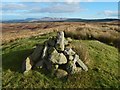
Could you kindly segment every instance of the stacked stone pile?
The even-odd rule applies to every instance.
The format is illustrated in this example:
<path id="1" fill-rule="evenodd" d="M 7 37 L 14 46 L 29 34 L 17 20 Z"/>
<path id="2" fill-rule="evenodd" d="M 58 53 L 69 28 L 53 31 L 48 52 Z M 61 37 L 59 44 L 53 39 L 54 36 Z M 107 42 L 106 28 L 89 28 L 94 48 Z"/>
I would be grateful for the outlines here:
<path id="1" fill-rule="evenodd" d="M 23 63 L 22 68 L 25 73 L 32 69 L 34 67 L 46 68 L 48 70 L 54 72 L 54 74 L 58 77 L 66 76 L 68 74 L 72 74 L 81 72 L 81 70 L 83 70 L 88 71 L 88 70 L 87 66 L 83 63 L 79 56 L 79 55 L 75 54 L 77 53 L 73 51 L 72 48 L 69 47 L 69 45 L 72 40 L 72 39 L 69 38 L 65 39 L 64 37 L 64 33 L 62 30 L 60 33 L 59 31 L 56 37 L 53 37 L 49 39 L 49 40 L 45 42 L 43 46 L 38 45 L 32 54 L 28 57 L 27 58 Z"/>

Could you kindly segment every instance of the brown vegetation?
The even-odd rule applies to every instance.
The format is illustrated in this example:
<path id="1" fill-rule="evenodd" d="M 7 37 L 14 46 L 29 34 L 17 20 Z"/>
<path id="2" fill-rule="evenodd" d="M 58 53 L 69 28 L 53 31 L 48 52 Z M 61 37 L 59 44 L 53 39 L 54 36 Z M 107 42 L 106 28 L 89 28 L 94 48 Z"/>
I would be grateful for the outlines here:
<path id="1" fill-rule="evenodd" d="M 40 23 L 3 23 L 2 26 L 2 39 L 3 43 L 5 41 L 17 40 L 16 39 L 28 37 L 39 35 L 47 33 L 52 32 L 63 30 L 65 31 L 65 35 L 71 37 L 75 39 L 95 39 L 111 45 L 113 44 L 118 45 L 118 42 L 120 42 L 120 31 L 118 27 L 119 23 L 117 22 L 106 22 L 102 23 L 98 22 L 97 23 L 89 22 L 84 23 L 82 22 L 44 22 Z"/>

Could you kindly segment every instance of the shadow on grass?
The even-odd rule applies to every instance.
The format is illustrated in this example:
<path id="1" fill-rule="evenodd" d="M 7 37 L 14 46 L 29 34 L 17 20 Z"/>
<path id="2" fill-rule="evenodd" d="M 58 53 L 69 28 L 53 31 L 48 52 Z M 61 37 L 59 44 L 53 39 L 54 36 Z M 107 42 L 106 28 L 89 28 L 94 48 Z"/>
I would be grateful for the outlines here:
<path id="1" fill-rule="evenodd" d="M 18 72 L 22 72 L 22 64 L 23 62 L 27 57 L 28 56 L 33 52 L 33 49 L 29 49 L 25 50 L 13 51 L 12 51 L 8 53 L 3 54 L 2 57 L 2 65 L 3 71 L 6 70 L 10 69 L 12 71 Z"/>

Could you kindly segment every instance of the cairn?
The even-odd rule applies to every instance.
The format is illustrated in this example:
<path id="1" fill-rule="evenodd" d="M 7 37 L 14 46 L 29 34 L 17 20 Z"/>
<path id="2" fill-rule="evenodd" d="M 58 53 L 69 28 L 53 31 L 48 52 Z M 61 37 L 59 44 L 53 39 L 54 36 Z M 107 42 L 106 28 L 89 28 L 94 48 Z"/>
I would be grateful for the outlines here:
<path id="1" fill-rule="evenodd" d="M 69 47 L 69 45 L 72 40 L 73 39 L 67 38 L 69 39 L 65 39 L 64 34 L 64 33 L 65 32 L 61 31 L 59 32 L 58 33 L 56 37 L 53 37 L 48 40 L 49 41 L 44 42 L 44 45 L 42 46 L 38 45 L 32 54 L 23 62 L 22 69 L 24 72 L 25 73 L 32 69 L 34 67 L 45 68 L 50 71 L 54 72 L 54 74 L 58 77 L 63 77 L 69 74 L 72 74 L 81 72 L 83 70 L 88 71 L 88 70 L 87 66 L 83 63 L 79 56 L 79 55 L 75 54 L 77 53 L 73 51 L 72 48 Z"/>

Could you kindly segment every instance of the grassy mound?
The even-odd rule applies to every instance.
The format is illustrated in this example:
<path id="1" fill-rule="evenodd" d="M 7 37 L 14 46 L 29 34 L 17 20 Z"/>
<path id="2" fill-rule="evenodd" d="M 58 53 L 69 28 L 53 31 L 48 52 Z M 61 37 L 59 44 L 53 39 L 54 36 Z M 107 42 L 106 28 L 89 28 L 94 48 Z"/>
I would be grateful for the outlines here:
<path id="1" fill-rule="evenodd" d="M 95 40 L 73 40 L 72 43 L 73 49 L 80 55 L 81 59 L 85 62 L 89 61 L 90 62 L 86 63 L 89 68 L 88 72 L 86 72 L 82 71 L 82 72 L 78 74 L 70 75 L 69 76 L 65 78 L 59 79 L 55 77 L 50 75 L 48 72 L 41 69 L 39 69 L 31 70 L 27 75 L 23 75 L 21 71 L 22 63 L 25 59 L 28 56 L 32 53 L 35 45 L 39 43 L 39 44 L 44 42 L 44 41 L 48 39 L 49 36 L 53 36 L 55 35 L 54 33 L 50 33 L 50 34 L 28 38 L 23 39 L 19 39 L 15 41 L 7 43 L 4 43 L 2 48 L 3 52 L 2 51 L 3 61 L 3 71 L 2 84 L 3 88 L 91 88 L 89 87 L 94 88 L 94 87 L 98 88 L 99 87 L 116 88 L 120 87 L 119 84 L 120 75 L 119 77 L 118 74 L 118 61 L 119 63 L 118 58 L 118 50 L 114 47 L 104 44 Z M 84 53 L 81 51 L 85 51 Z M 81 49 L 80 47 L 81 45 Z"/>

